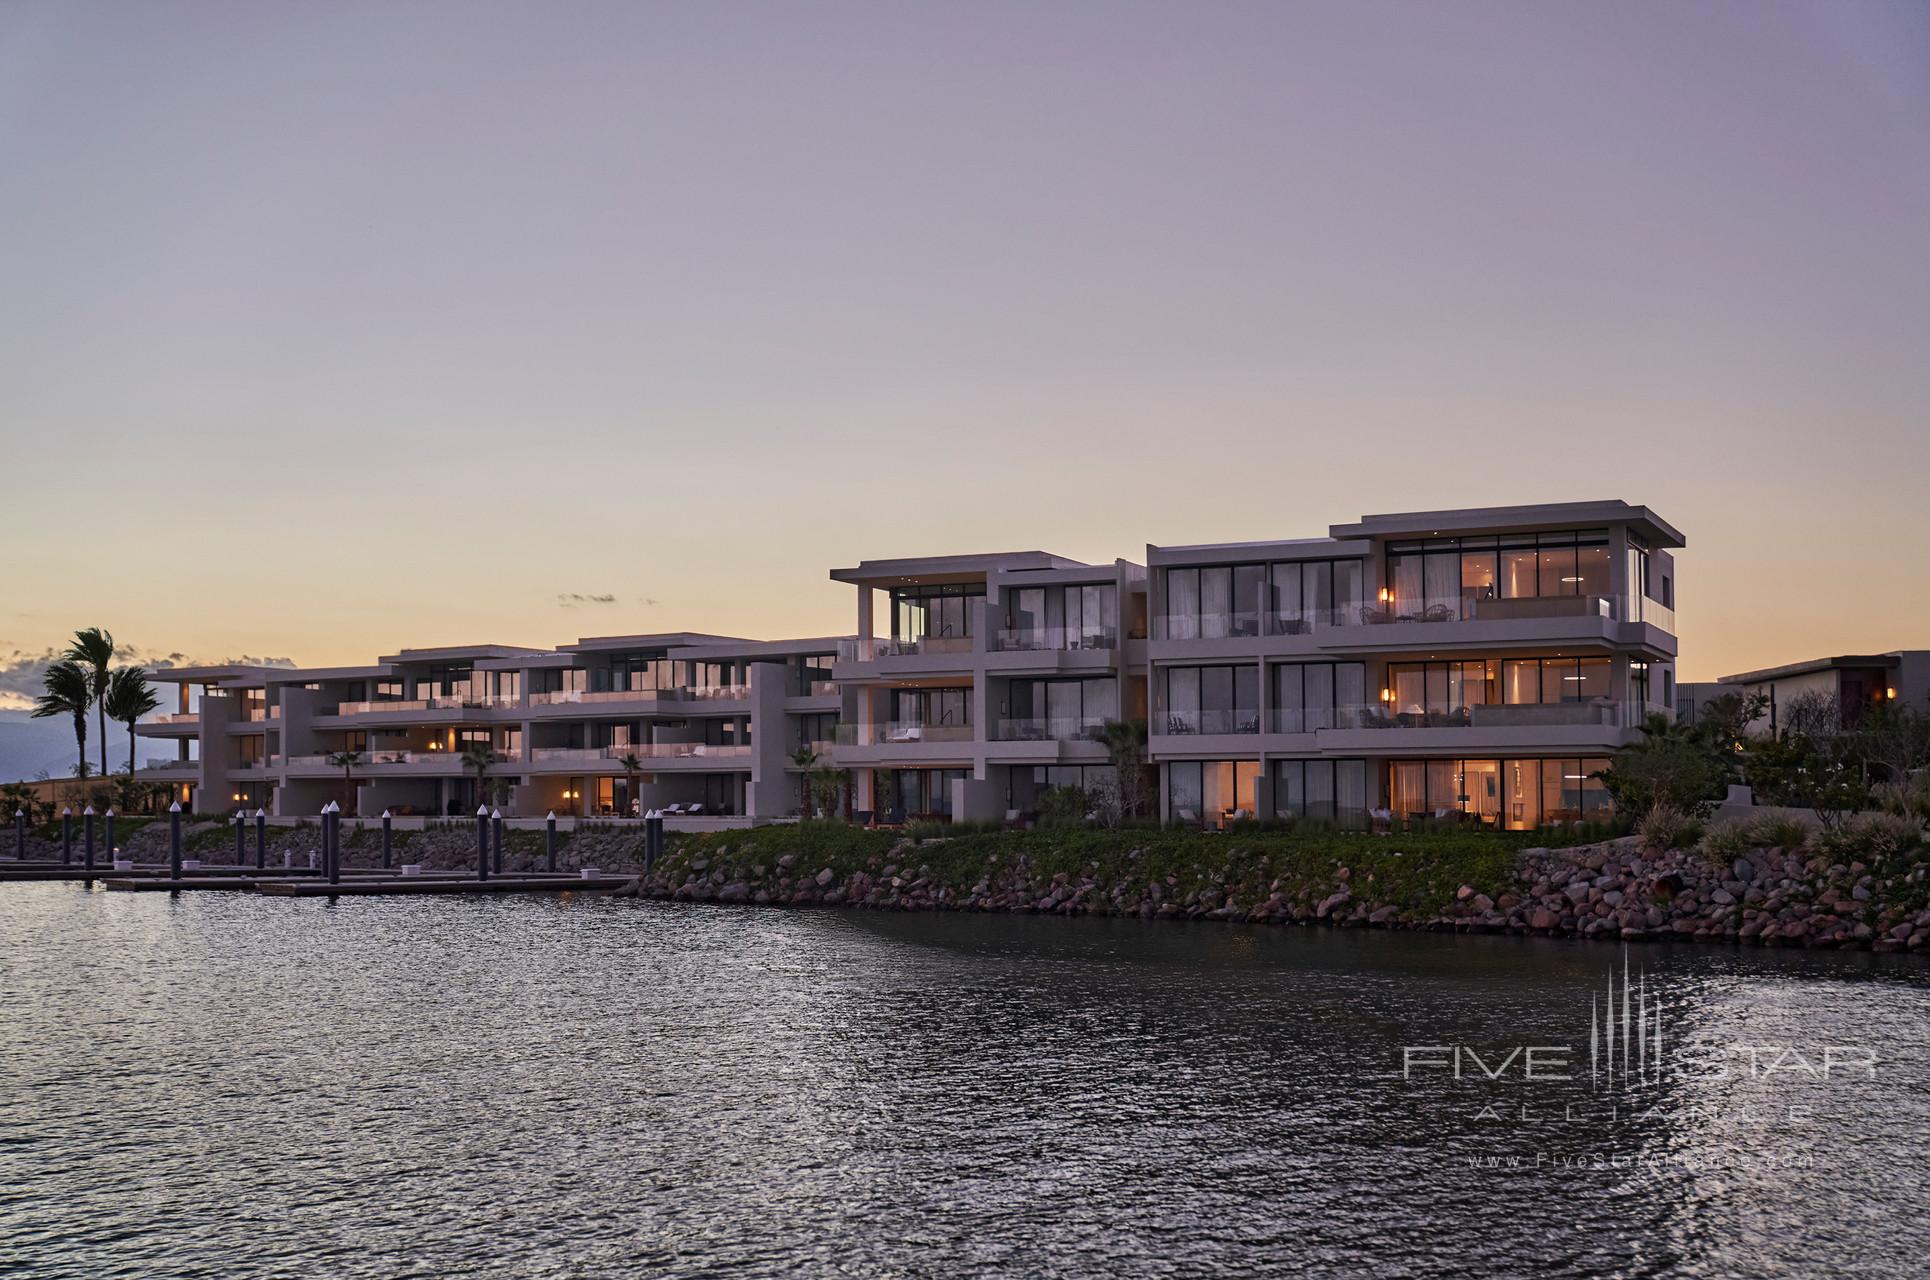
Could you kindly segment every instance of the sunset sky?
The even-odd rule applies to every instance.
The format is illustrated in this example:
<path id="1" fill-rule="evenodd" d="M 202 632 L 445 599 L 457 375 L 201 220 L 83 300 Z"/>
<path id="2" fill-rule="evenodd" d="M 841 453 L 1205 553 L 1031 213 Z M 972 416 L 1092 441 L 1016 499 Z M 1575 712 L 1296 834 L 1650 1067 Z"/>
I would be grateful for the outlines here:
<path id="1" fill-rule="evenodd" d="M 1687 534 L 1678 583 L 1685 680 L 1831 653 L 1930 645 L 1930 7 L 1919 3 L 1435 4 L 82 4 L 9 1 L 0 25 L 0 663 L 27 664 L 78 626 L 102 624 L 145 653 L 357 662 L 398 647 L 683 629 L 766 636 L 850 631 L 854 598 L 825 571 L 867 557 L 1036 547 L 1083 559 L 1142 558 L 1145 544 L 1310 536 L 1367 512 L 1613 497 L 1650 505 Z"/>

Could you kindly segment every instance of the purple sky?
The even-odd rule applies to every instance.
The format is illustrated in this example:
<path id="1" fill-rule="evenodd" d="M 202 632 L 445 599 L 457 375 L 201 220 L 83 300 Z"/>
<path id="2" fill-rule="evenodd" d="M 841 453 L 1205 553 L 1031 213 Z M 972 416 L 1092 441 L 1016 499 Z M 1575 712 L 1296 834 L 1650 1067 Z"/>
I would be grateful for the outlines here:
<path id="1" fill-rule="evenodd" d="M 677 627 L 769 635 L 850 630 L 852 602 L 823 572 L 863 557 L 1036 546 L 1086 558 L 1139 557 L 1145 543 L 1311 535 L 1367 511 L 1614 496 L 1651 504 L 1691 536 L 1680 574 L 1685 678 L 1833 652 L 1930 643 L 1930 6 L 1919 4 L 1264 4 L 96 5 L 11 2 L 0 8 L 0 419 L 6 433 L 0 660 L 97 621 L 149 649 L 351 662 L 406 643 L 527 642 Z"/>

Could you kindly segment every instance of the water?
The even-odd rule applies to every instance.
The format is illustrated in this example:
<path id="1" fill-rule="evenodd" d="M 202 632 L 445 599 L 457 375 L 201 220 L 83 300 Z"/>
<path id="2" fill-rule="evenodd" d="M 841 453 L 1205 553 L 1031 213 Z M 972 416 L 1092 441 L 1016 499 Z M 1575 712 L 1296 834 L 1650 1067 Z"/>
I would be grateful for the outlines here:
<path id="1" fill-rule="evenodd" d="M 801 912 L 550 898 L 307 900 L 210 893 L 168 897 L 13 883 L 0 892 L 0 1275 L 87 1277 L 718 1274 L 1005 1275 L 1353 1274 L 1908 1275 L 1930 1250 L 1922 1143 L 1930 1132 L 1930 969 L 1879 956 L 1652 947 L 1629 952 L 1659 999 L 1669 1041 L 1877 1048 L 1876 1068 L 1687 1078 L 1598 1089 L 1583 1081 L 1468 1080 L 1418 1065 L 1402 1079 L 1403 1046 L 1471 1045 L 1492 1065 L 1514 1044 L 1572 1044 L 1585 1070 L 1590 1005 L 1619 949 L 1559 942 L 1082 920 Z"/>

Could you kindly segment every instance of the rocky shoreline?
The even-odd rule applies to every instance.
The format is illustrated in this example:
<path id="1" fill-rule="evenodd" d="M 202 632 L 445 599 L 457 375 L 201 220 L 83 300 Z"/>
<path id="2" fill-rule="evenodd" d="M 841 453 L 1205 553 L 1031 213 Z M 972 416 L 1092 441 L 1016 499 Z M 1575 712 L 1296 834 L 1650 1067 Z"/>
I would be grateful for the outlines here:
<path id="1" fill-rule="evenodd" d="M 1687 851 L 1644 851 L 1635 837 L 1566 849 L 1528 849 L 1519 856 L 1513 886 L 1494 894 L 1463 882 L 1447 903 L 1419 906 L 1385 901 L 1347 865 L 1336 865 L 1325 893 L 1272 880 L 1262 901 L 1252 902 L 1226 882 L 1182 893 L 1174 874 L 1142 883 L 1104 883 L 1094 876 L 1061 871 L 1038 878 L 1016 863 L 964 887 L 941 882 L 916 865 L 919 848 L 908 843 L 892 852 L 898 856 L 843 876 L 786 853 L 769 865 L 696 857 L 686 867 L 663 869 L 638 878 L 631 893 L 676 901 L 787 906 L 838 906 L 900 911 L 962 911 L 1107 916 L 1563 936 L 1631 941 L 1648 939 L 1913 952 L 1930 947 L 1930 904 L 1924 901 L 1921 870 L 1909 873 L 1916 906 L 1885 892 L 1893 888 L 1860 862 L 1820 866 L 1796 852 L 1763 848 L 1720 869 Z"/>
<path id="2" fill-rule="evenodd" d="M 1288 840 L 1243 842 L 1238 836 L 1197 837 L 1177 870 L 1135 845 L 1136 832 L 1117 832 L 1115 856 L 1054 869 L 1024 838 L 912 839 L 867 833 L 862 845 L 833 855 L 786 848 L 785 827 L 676 839 L 662 864 L 645 871 L 634 831 L 590 829 L 570 835 L 558 850 L 560 870 L 592 866 L 634 878 L 621 893 L 662 900 L 747 905 L 1102 916 L 1420 930 L 1907 952 L 1930 951 L 1930 875 L 1924 865 L 1875 867 L 1860 861 L 1829 861 L 1809 849 L 1757 848 L 1723 863 L 1693 849 L 1654 850 L 1634 836 L 1572 847 L 1521 849 L 1488 874 L 1457 881 L 1429 867 L 1426 849 L 1413 850 L 1404 867 L 1399 838 L 1387 838 L 1368 855 L 1322 857 L 1301 852 Z M 397 845 L 395 860 L 450 870 L 474 865 L 474 833 L 462 828 L 412 833 Z M 269 866 L 304 865 L 319 843 L 313 827 L 270 829 Z M 232 860 L 232 828 L 196 823 L 189 855 L 222 864 Z M 511 832 L 506 849 L 506 870 L 536 870 L 546 862 L 541 833 Z M 346 865 L 368 867 L 379 862 L 379 835 L 359 830 L 343 842 Z M 166 830 L 156 823 L 130 837 L 126 850 L 143 860 L 165 855 Z M 946 848 L 954 844 L 987 851 L 965 865 Z M 1391 870 L 1430 870 L 1422 889 Z M 57 845 L 35 840 L 35 856 L 58 856 Z"/>

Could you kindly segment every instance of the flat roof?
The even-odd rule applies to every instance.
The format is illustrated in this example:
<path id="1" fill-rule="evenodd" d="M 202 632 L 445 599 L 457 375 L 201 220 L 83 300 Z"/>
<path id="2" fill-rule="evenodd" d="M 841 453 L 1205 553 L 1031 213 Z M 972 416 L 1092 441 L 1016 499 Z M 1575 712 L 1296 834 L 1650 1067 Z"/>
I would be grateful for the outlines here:
<path id="1" fill-rule="evenodd" d="M 1883 654 L 1867 655 L 1840 655 L 1825 657 L 1769 668 L 1719 677 L 1717 682 L 1725 684 L 1742 684 L 1755 683 L 1838 669 L 1894 668 L 1900 665 L 1901 651 Z"/>
<path id="2" fill-rule="evenodd" d="M 1007 552 L 865 560 L 857 566 L 830 570 L 829 577 L 835 581 L 870 584 L 874 586 L 898 583 L 936 584 L 978 580 L 994 572 L 1030 569 L 1094 568 L 1083 562 L 1036 550 Z"/>
<path id="3" fill-rule="evenodd" d="M 429 662 L 456 659 L 502 658 L 541 654 L 548 650 L 522 646 L 491 644 L 477 644 L 431 647 L 415 649 L 405 648 L 398 653 L 379 657 L 378 662 L 382 664 Z"/>
<path id="4" fill-rule="evenodd" d="M 214 664 L 189 667 L 152 668 L 148 670 L 148 677 L 155 682 L 216 684 L 227 683 L 266 683 L 268 677 L 291 673 L 295 668 L 279 665 L 237 664 Z"/>
<path id="5" fill-rule="evenodd" d="M 746 638 L 680 631 L 673 632 L 579 638 L 575 643 L 556 646 L 558 651 L 568 653 L 633 649 L 674 648 L 697 644 L 726 643 L 757 643 Z"/>
<path id="6" fill-rule="evenodd" d="M 1333 537 L 1447 536 L 1618 524 L 1636 525 L 1653 546 L 1676 548 L 1687 546 L 1683 533 L 1647 508 L 1618 500 L 1591 501 L 1503 506 L 1365 515 L 1356 523 L 1329 526 Z"/>

